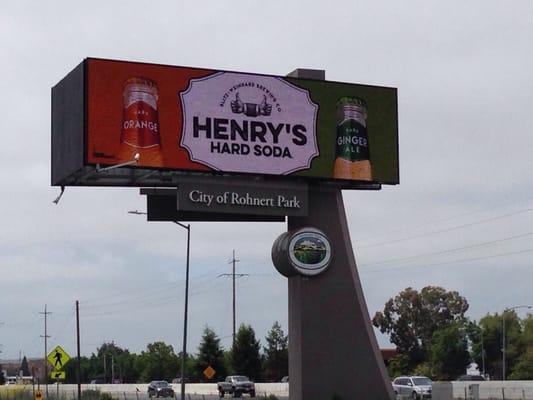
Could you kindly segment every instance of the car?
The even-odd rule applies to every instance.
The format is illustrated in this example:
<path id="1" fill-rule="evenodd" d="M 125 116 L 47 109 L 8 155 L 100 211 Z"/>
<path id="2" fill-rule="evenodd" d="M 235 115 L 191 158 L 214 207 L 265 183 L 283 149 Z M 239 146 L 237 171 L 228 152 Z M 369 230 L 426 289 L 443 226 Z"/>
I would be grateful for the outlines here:
<path id="1" fill-rule="evenodd" d="M 392 383 L 393 389 L 396 396 L 400 396 L 401 398 L 422 399 L 430 399 L 432 396 L 432 381 L 428 378 L 424 376 L 401 376 L 394 379 Z"/>
<path id="2" fill-rule="evenodd" d="M 217 383 L 217 389 L 219 393 L 219 397 L 222 398 L 224 397 L 226 393 L 230 394 L 234 397 L 241 397 L 243 393 L 247 393 L 251 397 L 255 397 L 256 393 L 255 388 L 255 384 L 248 377 L 239 375 L 226 376 L 225 381 Z"/>
<path id="3" fill-rule="evenodd" d="M 153 381 L 149 383 L 147 392 L 149 398 L 154 397 L 174 397 L 174 391 L 171 385 L 166 381 L 163 380 L 159 381 Z"/>
<path id="4" fill-rule="evenodd" d="M 458 380 L 456 381 L 485 381 L 485 378 L 481 375 L 462 375 L 456 379 Z"/>
<path id="5" fill-rule="evenodd" d="M 98 379 L 94 379 L 90 381 L 90 384 L 104 384 L 106 383 L 104 379 L 102 379 L 96 378 Z"/>
<path id="6" fill-rule="evenodd" d="M 282 376 L 281 382 L 284 383 L 288 383 L 289 381 L 289 376 L 284 376 L 283 378 Z"/>

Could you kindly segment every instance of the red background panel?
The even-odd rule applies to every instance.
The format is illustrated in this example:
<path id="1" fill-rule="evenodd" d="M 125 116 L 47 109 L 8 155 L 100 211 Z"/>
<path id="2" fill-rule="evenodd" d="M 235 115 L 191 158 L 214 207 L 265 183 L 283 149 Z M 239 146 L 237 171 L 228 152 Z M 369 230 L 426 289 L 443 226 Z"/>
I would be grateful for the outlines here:
<path id="1" fill-rule="evenodd" d="M 182 113 L 181 102 L 179 94 L 187 88 L 190 79 L 204 77 L 217 71 L 191 68 L 163 66 L 158 65 L 93 59 L 89 59 L 87 71 L 87 163 L 94 164 L 112 165 L 124 161 L 116 158 L 119 150 L 124 108 L 123 97 L 125 82 L 131 77 L 142 77 L 150 79 L 156 82 L 158 87 L 158 96 L 159 128 L 163 158 L 164 168 L 179 169 L 187 169 L 205 171 L 210 169 L 204 165 L 191 161 L 188 152 L 179 146 L 182 127 Z M 142 156 L 138 166 L 151 166 L 142 164 Z"/>

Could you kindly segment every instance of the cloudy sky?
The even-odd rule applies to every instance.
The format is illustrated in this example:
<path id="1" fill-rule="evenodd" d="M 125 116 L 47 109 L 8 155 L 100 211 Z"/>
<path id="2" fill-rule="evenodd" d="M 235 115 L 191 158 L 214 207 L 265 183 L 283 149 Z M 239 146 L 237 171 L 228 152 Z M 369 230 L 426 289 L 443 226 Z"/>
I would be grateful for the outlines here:
<path id="1" fill-rule="evenodd" d="M 139 353 L 149 343 L 160 339 L 181 349 L 186 232 L 172 223 L 147 223 L 144 217 L 127 214 L 127 210 L 145 210 L 145 201 L 134 188 L 68 188 L 59 205 L 52 204 L 60 189 L 50 186 L 50 88 L 86 57 L 95 57 L 283 75 L 298 67 L 324 69 L 329 80 L 398 87 L 401 184 L 375 192 L 344 192 L 349 225 L 370 315 L 381 309 L 387 299 L 409 286 L 419 289 L 430 284 L 461 292 L 470 302 L 469 316 L 474 319 L 510 306 L 533 303 L 531 259 L 533 255 L 533 75 L 533 4 L 529 1 L 338 1 L 334 2 L 213 0 L 209 1 L 20 1 L 4 3 L 0 15 L 0 138 L 0 205 L 0 358 L 37 357 L 43 355 L 44 304 L 48 304 L 50 347 L 59 344 L 75 355 L 74 301 L 81 301 L 82 354 L 88 355 L 107 340 Z M 196 350 L 203 327 L 210 325 L 228 348 L 231 340 L 231 281 L 217 276 L 228 271 L 233 248 L 238 257 L 237 272 L 250 275 L 237 280 L 237 322 L 251 324 L 261 341 L 276 319 L 287 330 L 287 282 L 275 272 L 270 260 L 271 244 L 287 227 L 282 223 L 256 224 L 194 223 L 192 228 L 189 350 Z M 378 335 L 380 346 L 390 345 L 386 337 Z"/>

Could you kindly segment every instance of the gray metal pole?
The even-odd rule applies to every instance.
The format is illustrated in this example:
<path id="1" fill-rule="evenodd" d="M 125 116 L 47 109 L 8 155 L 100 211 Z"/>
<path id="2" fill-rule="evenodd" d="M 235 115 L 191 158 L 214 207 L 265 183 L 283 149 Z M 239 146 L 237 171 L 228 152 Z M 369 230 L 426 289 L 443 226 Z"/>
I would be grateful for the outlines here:
<path id="1" fill-rule="evenodd" d="M 505 328 L 505 314 L 507 310 L 508 309 L 505 309 L 502 314 L 502 380 L 505 381 L 506 379 L 506 347 Z"/>
<path id="2" fill-rule="evenodd" d="M 46 398 L 48 399 L 49 395 L 48 386 L 48 368 L 47 353 L 48 355 L 47 348 L 47 340 L 48 336 L 47 331 L 47 305 L 45 304 L 44 316 L 45 320 L 45 330 L 44 334 L 45 350 L 44 360 L 45 366 L 45 386 Z"/>
<path id="3" fill-rule="evenodd" d="M 186 226 L 177 222 L 175 222 L 179 225 L 187 229 L 187 250 L 186 269 L 185 292 L 184 315 L 184 321 L 183 344 L 182 349 L 181 372 L 181 400 L 185 400 L 185 363 L 187 351 L 186 349 L 187 341 L 187 331 L 188 309 L 188 299 L 189 277 L 189 271 L 190 249 L 190 224 L 186 225 Z"/>
<path id="4" fill-rule="evenodd" d="M 233 269 L 232 267 L 233 295 L 233 339 L 232 346 L 234 349 L 236 338 L 236 300 L 235 279 L 235 250 L 233 250 L 233 256 L 232 261 Z"/>

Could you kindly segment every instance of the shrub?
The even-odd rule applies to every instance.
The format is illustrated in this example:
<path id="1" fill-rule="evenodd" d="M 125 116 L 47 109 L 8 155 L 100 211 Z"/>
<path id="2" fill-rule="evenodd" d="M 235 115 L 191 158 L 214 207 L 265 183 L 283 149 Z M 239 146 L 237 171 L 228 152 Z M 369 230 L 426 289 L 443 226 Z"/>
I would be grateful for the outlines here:
<path id="1" fill-rule="evenodd" d="M 99 390 L 87 389 L 82 392 L 81 400 L 99 400 L 101 394 Z"/>
<path id="2" fill-rule="evenodd" d="M 100 399 L 101 400 L 113 400 L 113 398 L 111 394 L 107 393 L 105 393 L 105 392 L 101 394 Z"/>

